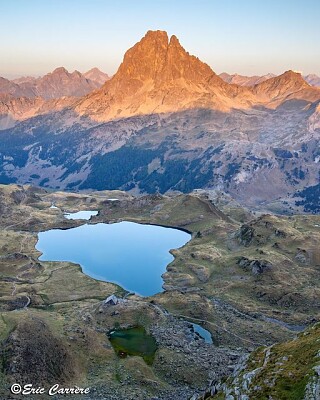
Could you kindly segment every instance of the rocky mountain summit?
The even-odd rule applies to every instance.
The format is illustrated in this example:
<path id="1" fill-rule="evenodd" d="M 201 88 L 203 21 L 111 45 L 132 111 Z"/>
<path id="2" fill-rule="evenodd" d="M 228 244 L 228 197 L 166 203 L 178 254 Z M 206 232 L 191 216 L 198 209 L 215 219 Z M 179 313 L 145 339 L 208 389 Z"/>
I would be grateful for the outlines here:
<path id="1" fill-rule="evenodd" d="M 201 108 L 229 112 L 234 109 L 250 109 L 262 105 L 271 109 L 289 99 L 302 99 L 313 102 L 320 98 L 320 90 L 308 85 L 300 74 L 289 71 L 277 77 L 270 75 L 257 79 L 254 86 L 241 86 L 242 80 L 229 80 L 231 84 L 227 83 L 206 64 L 184 50 L 176 36 L 169 37 L 165 31 L 149 31 L 142 40 L 128 50 L 116 74 L 111 78 L 97 69 L 93 69 L 84 74 L 77 71 L 70 73 L 62 67 L 57 69 L 41 78 L 24 80 L 20 83 L 4 80 L 0 82 L 3 88 L 2 92 L 14 97 L 22 96 L 33 97 L 37 96 L 47 99 L 65 96 L 78 96 L 87 95 L 73 104 L 73 111 L 80 116 L 87 116 L 94 121 L 101 122 L 138 115 L 168 113 Z M 51 112 L 55 112 L 56 108 L 52 105 Z M 13 111 L 8 107 L 7 114 Z M 105 81 L 101 89 L 94 90 L 101 86 Z"/>
<path id="2" fill-rule="evenodd" d="M 262 79 L 253 87 L 248 88 L 238 85 L 228 84 L 216 74 L 208 65 L 186 52 L 174 35 L 169 39 L 167 33 L 162 31 L 149 31 L 141 41 L 126 52 L 123 61 L 114 77 L 99 90 L 89 95 L 78 103 L 74 110 L 81 115 L 88 115 L 98 121 L 107 121 L 111 119 L 127 117 L 139 114 L 148 114 L 172 112 L 198 108 L 212 109 L 227 112 L 235 108 L 248 109 L 258 105 L 262 105 L 273 108 L 286 100 L 288 95 L 295 99 L 306 98 L 312 101 L 320 100 L 320 91 L 307 84 L 301 75 L 292 71 L 288 71 L 278 77 L 271 75 Z"/>

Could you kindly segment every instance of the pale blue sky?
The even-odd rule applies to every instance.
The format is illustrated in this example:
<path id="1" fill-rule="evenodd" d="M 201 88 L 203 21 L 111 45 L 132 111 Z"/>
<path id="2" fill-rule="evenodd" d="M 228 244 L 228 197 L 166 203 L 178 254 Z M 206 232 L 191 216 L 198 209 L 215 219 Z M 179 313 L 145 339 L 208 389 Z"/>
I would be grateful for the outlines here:
<path id="1" fill-rule="evenodd" d="M 124 52 L 135 44 L 149 30 L 161 29 L 177 36 L 185 49 L 210 65 L 218 73 L 225 72 L 251 75 L 271 72 L 279 74 L 289 69 L 320 75 L 320 0 L 314 0 L 163 0 L 0 0 L 0 76 L 42 75 L 59 66 L 64 66 L 71 71 L 77 69 L 83 72 L 95 66 L 110 74 L 114 73 L 122 60 Z"/>

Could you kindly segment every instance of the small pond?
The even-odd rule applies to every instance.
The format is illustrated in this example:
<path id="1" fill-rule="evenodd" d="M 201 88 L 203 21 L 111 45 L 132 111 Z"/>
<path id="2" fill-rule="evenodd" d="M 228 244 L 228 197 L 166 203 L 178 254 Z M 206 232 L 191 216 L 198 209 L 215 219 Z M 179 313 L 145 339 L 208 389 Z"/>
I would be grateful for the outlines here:
<path id="1" fill-rule="evenodd" d="M 147 334 L 145 328 L 141 326 L 142 327 L 134 327 L 126 329 L 121 329 L 113 330 L 108 333 L 108 337 L 115 351 L 119 357 L 124 358 L 128 355 L 135 356 L 141 356 L 147 364 L 151 365 L 153 363 L 156 350 L 157 350 L 157 345 L 155 340 L 152 335 Z"/>
<path id="2" fill-rule="evenodd" d="M 64 230 L 56 229 L 39 233 L 36 249 L 43 253 L 39 259 L 43 261 L 68 261 L 80 264 L 84 273 L 96 279 L 115 283 L 127 290 L 145 296 L 150 296 L 162 291 L 163 280 L 161 276 L 166 270 L 166 266 L 174 259 L 169 250 L 181 247 L 190 240 L 191 235 L 181 230 L 152 225 L 146 225 L 129 222 L 121 222 L 112 224 L 99 223 L 95 224 L 85 224 L 78 227 Z"/>
<path id="3" fill-rule="evenodd" d="M 193 331 L 196 333 L 205 340 L 205 342 L 209 344 L 213 344 L 212 336 L 210 332 L 199 325 L 194 323 L 191 323 L 192 327 L 193 327 Z"/>

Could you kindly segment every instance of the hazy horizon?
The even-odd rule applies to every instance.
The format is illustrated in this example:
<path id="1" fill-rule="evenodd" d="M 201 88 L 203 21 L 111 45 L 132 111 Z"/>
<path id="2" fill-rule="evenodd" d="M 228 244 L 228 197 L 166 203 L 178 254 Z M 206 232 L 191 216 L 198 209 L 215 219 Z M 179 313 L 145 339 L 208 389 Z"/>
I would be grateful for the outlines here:
<path id="1" fill-rule="evenodd" d="M 184 48 L 189 52 L 208 64 L 218 74 L 224 72 L 245 75 L 263 75 L 269 73 L 280 74 L 290 69 L 301 72 L 305 75 L 313 73 L 320 76 L 320 49 L 315 40 L 320 35 L 320 26 L 317 19 L 320 9 L 320 3 L 315 0 L 271 1 L 258 3 L 253 0 L 246 0 L 239 2 L 227 0 L 222 3 L 216 0 L 178 1 L 171 3 L 167 0 L 159 0 L 151 3 L 146 0 L 135 2 L 124 0 L 117 2 L 98 0 L 87 1 L 77 0 L 44 2 L 39 0 L 14 0 L 0 2 L 1 20 L 0 31 L 4 39 L 0 45 L 1 53 L 0 76 L 12 79 L 22 76 L 41 76 L 61 66 L 72 72 L 76 70 L 83 72 L 95 67 L 111 75 L 115 73 L 121 62 L 125 52 L 144 36 L 148 30 L 165 30 L 170 35 L 175 34 Z"/>

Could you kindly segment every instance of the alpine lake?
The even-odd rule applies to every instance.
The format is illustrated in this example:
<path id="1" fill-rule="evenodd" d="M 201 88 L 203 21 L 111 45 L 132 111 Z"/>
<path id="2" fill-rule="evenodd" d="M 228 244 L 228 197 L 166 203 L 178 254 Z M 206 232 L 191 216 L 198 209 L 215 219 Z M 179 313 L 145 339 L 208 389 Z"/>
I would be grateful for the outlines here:
<path id="1" fill-rule="evenodd" d="M 91 224 L 85 223 L 77 227 L 63 230 L 59 229 L 50 230 L 39 233 L 36 248 L 43 254 L 38 258 L 42 261 L 67 261 L 80 264 L 84 273 L 95 279 L 116 283 L 130 293 L 135 293 L 141 296 L 151 296 L 162 291 L 162 275 L 166 270 L 167 265 L 174 259 L 169 250 L 181 247 L 187 243 L 191 237 L 189 233 L 176 229 L 153 225 L 147 225 L 124 221 L 119 223 L 107 224 L 103 223 Z M 135 326 L 126 329 L 116 328 L 111 331 L 107 335 L 117 355 L 122 358 L 128 356 L 141 356 L 147 364 L 152 364 L 157 347 L 155 339 L 141 326 Z M 90 220 L 92 216 L 98 215 L 98 211 L 80 211 L 76 213 L 64 214 L 65 218 L 70 219 Z M 212 343 L 211 334 L 199 325 L 192 323 L 191 325 L 194 332 L 204 339 L 206 343 Z"/>

